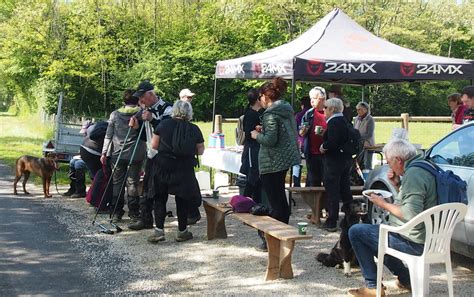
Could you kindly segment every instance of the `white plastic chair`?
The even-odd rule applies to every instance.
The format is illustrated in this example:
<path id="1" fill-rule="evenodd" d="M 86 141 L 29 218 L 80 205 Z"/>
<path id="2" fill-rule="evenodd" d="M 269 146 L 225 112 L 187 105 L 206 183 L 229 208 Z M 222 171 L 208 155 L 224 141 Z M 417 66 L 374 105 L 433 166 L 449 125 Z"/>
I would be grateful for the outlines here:
<path id="1" fill-rule="evenodd" d="M 410 272 L 412 296 L 424 296 L 429 294 L 429 280 L 430 264 L 437 263 L 445 263 L 446 268 L 449 296 L 453 296 L 453 286 L 450 247 L 451 239 L 455 225 L 465 217 L 467 210 L 467 205 L 460 203 L 448 203 L 436 206 L 422 212 L 402 226 L 397 227 L 386 225 L 380 225 L 378 252 L 377 275 L 377 296 L 381 297 L 381 291 L 384 256 L 386 254 L 391 255 L 405 262 Z M 418 256 L 407 254 L 394 249 L 388 246 L 388 236 L 389 232 L 402 234 L 421 223 L 424 223 L 426 232 L 425 242 L 423 254 Z"/>

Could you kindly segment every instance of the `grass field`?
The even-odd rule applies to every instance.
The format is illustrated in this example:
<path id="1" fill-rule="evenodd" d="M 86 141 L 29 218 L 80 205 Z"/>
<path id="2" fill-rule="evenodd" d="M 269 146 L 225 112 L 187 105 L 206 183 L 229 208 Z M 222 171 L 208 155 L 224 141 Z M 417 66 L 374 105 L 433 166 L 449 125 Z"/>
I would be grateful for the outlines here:
<path id="1" fill-rule="evenodd" d="M 0 113 L 0 161 L 7 164 L 13 168 L 16 159 L 20 156 L 26 154 L 36 156 L 42 156 L 42 146 L 43 142 L 51 138 L 53 134 L 53 128 L 42 123 L 39 116 L 35 115 L 24 117 L 19 117 L 4 113 Z M 413 122 L 409 124 L 409 136 L 411 142 L 421 144 L 423 148 L 428 148 L 432 144 L 450 131 L 452 126 L 448 123 L 417 123 Z M 388 141 L 394 128 L 400 127 L 400 123 L 394 122 L 377 122 L 375 131 L 376 143 L 384 143 Z M 235 146 L 235 132 L 236 123 L 224 123 L 223 128 L 226 146 Z M 212 122 L 196 122 L 203 134 L 206 145 L 211 132 Z M 67 164 L 61 164 L 61 169 L 58 175 L 58 182 L 66 184 L 68 180 L 66 176 L 67 168 Z M 35 179 L 36 183 L 40 179 Z"/>
<path id="2" fill-rule="evenodd" d="M 422 148 L 429 148 L 432 144 L 451 131 L 451 123 L 431 123 L 411 122 L 409 125 L 409 138 L 412 143 L 421 144 Z M 376 143 L 385 143 L 390 139 L 393 129 L 402 127 L 400 122 L 377 122 L 376 124 L 375 133 Z M 225 142 L 226 146 L 235 146 L 235 131 L 236 123 L 224 123 L 222 128 L 225 136 Z M 198 122 L 197 125 L 201 128 L 206 144 L 208 140 L 208 136 L 211 132 L 212 123 L 208 122 Z"/>

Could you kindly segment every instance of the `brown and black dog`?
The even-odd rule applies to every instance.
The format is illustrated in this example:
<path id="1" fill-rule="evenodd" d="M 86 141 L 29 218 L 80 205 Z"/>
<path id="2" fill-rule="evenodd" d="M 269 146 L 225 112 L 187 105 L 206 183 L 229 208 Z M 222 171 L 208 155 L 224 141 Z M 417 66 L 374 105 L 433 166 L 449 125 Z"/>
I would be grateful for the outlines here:
<path id="1" fill-rule="evenodd" d="M 52 197 L 49 192 L 50 184 L 54 171 L 58 169 L 58 166 L 54 159 L 54 156 L 43 158 L 39 158 L 31 156 L 26 155 L 17 159 L 16 164 L 16 174 L 13 186 L 14 188 L 14 194 L 18 195 L 16 187 L 18 182 L 23 175 L 23 183 L 22 181 L 23 190 L 25 194 L 30 194 L 27 192 L 25 187 L 31 172 L 35 173 L 42 178 L 44 197 L 48 198 Z"/>

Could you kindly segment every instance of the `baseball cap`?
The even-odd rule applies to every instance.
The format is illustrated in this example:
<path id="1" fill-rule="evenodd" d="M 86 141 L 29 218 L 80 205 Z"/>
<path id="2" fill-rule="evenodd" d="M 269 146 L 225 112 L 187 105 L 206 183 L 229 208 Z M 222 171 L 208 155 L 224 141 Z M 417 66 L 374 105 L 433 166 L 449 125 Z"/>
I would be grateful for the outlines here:
<path id="1" fill-rule="evenodd" d="M 138 85 L 136 92 L 133 95 L 133 96 L 138 98 L 142 96 L 147 92 L 154 89 L 153 83 L 152 85 L 148 80 L 146 80 L 142 82 Z"/>
<path id="2" fill-rule="evenodd" d="M 179 94 L 180 99 L 181 98 L 188 97 L 192 97 L 196 94 L 190 91 L 190 90 L 186 88 L 187 89 L 182 89 Z"/>

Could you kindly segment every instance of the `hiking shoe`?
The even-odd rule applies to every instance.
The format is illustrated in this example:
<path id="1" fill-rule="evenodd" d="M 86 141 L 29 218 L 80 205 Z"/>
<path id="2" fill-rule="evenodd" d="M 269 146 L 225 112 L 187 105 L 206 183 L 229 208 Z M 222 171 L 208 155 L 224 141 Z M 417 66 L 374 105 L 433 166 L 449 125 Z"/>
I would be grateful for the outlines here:
<path id="1" fill-rule="evenodd" d="M 154 234 L 148 237 L 147 240 L 149 242 L 155 244 L 162 241 L 165 241 L 165 235 L 163 230 L 159 230 L 155 229 Z"/>
<path id="2" fill-rule="evenodd" d="M 197 223 L 201 218 L 201 215 L 198 215 L 200 216 L 190 218 L 189 216 L 187 219 L 187 225 L 193 225 Z"/>
<path id="3" fill-rule="evenodd" d="M 86 197 L 86 193 L 84 192 L 82 193 L 75 193 L 70 196 L 72 198 L 82 198 Z"/>
<path id="4" fill-rule="evenodd" d="M 183 242 L 189 240 L 193 238 L 193 234 L 189 231 L 187 229 L 183 231 L 178 231 L 175 240 L 178 242 Z"/>
<path id="5" fill-rule="evenodd" d="M 136 230 L 136 231 L 144 229 L 151 229 L 153 228 L 153 224 L 147 224 L 142 220 L 137 220 L 135 223 L 131 224 L 130 223 L 127 227 L 132 230 Z"/>
<path id="6" fill-rule="evenodd" d="M 335 226 L 324 223 L 325 224 L 322 224 L 320 228 L 328 232 L 336 232 L 338 230 L 337 227 L 338 226 Z"/>

